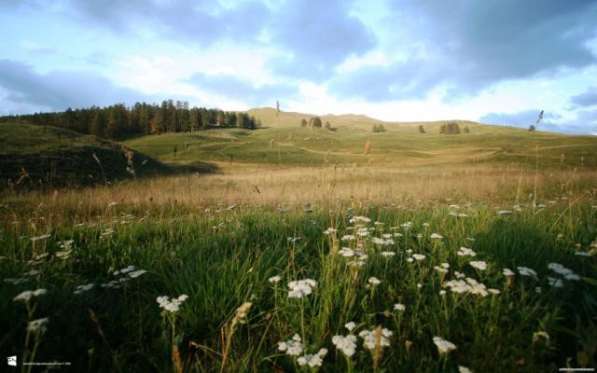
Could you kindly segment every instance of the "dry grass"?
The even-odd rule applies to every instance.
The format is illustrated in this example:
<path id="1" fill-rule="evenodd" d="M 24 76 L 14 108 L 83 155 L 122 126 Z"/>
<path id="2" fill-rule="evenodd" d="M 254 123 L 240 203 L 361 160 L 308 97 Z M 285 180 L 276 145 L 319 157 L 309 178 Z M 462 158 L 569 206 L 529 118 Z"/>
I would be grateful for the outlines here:
<path id="1" fill-rule="evenodd" d="M 174 207 L 189 211 L 200 211 L 208 207 L 225 207 L 235 204 L 249 206 L 300 208 L 307 203 L 326 207 L 373 204 L 382 205 L 398 204 L 406 206 L 424 206 L 441 200 L 466 202 L 505 203 L 510 205 L 532 201 L 528 195 L 535 190 L 540 191 L 536 201 L 543 202 L 553 194 L 571 193 L 590 190 L 597 177 L 597 171 L 553 171 L 536 173 L 518 167 L 482 166 L 437 166 L 402 168 L 372 167 L 357 167 L 289 168 L 255 165 L 243 165 L 225 164 L 220 174 L 167 177 L 133 181 L 116 185 L 74 190 L 60 190 L 48 193 L 34 192 L 23 195 L 5 195 L 4 199 L 7 203 L 3 213 L 6 223 L 10 220 L 6 215 L 19 215 L 24 212 L 23 206 L 33 207 L 36 216 L 46 222 L 63 223 L 62 219 L 77 220 L 97 219 L 112 202 L 142 209 L 169 209 Z M 70 210 L 70 214 L 58 213 Z"/>

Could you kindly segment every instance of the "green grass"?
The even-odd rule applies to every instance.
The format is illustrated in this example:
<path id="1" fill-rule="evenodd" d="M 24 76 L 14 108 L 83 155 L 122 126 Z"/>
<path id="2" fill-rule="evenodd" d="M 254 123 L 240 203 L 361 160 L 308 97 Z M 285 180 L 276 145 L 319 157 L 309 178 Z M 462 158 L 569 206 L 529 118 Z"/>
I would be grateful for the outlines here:
<path id="1" fill-rule="evenodd" d="M 180 133 L 141 137 L 125 142 L 128 146 L 166 162 L 190 164 L 198 160 L 226 162 L 237 162 L 291 165 L 366 164 L 394 165 L 449 163 L 522 163 L 534 167 L 539 159 L 540 168 L 555 168 L 564 166 L 587 167 L 597 167 L 597 138 L 590 136 L 567 136 L 559 134 L 539 132 L 531 133 L 525 130 L 465 122 L 471 130 L 470 134 L 450 135 L 439 134 L 439 127 L 443 122 L 425 124 L 428 134 L 419 134 L 417 124 L 385 124 L 387 131 L 382 133 L 373 133 L 367 121 L 344 121 L 341 116 L 333 126 L 338 130 L 300 128 L 298 122 L 293 127 L 286 123 L 276 125 L 275 118 L 272 122 L 264 121 L 267 127 L 255 131 L 232 129 L 216 129 L 191 133 Z M 365 145 L 368 141 L 370 145 L 369 154 L 364 154 Z"/>
<path id="2" fill-rule="evenodd" d="M 278 343 L 300 334 L 309 353 L 328 348 L 321 371 L 347 371 L 347 362 L 331 342 L 332 336 L 349 332 L 342 326 L 349 321 L 357 322 L 357 332 L 382 326 L 394 332 L 378 363 L 379 371 L 455 371 L 459 364 L 477 371 L 551 371 L 568 363 L 578 367 L 577 352 L 593 354 L 596 339 L 594 314 L 597 273 L 595 257 L 574 256 L 575 250 L 587 250 L 596 233 L 597 211 L 586 204 L 572 204 L 562 201 L 539 211 L 528 208 L 511 216 L 498 216 L 495 209 L 480 204 L 460 209 L 470 216 L 456 219 L 445 204 L 423 209 L 396 209 L 374 206 L 358 211 L 345 210 L 283 213 L 253 208 L 188 214 L 181 208 L 162 213 L 137 211 L 124 205 L 110 208 L 93 223 L 80 226 L 61 226 L 49 231 L 31 226 L 25 221 L 5 225 L 0 236 L 0 277 L 26 279 L 24 284 L 0 283 L 0 324 L 5 333 L 0 345 L 3 356 L 32 350 L 37 338 L 35 361 L 70 361 L 74 371 L 141 372 L 174 370 L 171 360 L 172 342 L 179 348 L 185 371 L 219 371 L 223 360 L 221 330 L 229 325 L 237 307 L 246 302 L 253 303 L 245 323 L 236 325 L 226 363 L 226 371 L 299 371 L 296 360 L 277 350 Z M 330 226 L 338 228 L 337 237 L 352 233 L 349 217 L 357 212 L 385 225 L 368 224 L 372 236 L 398 232 L 405 234 L 383 249 L 397 252 L 393 258 L 384 258 L 370 239 L 359 240 L 370 257 L 362 268 L 350 267 L 337 250 L 341 247 L 356 247 L 354 241 L 337 244 L 322 232 Z M 444 283 L 458 271 L 502 292 L 498 295 L 441 294 L 441 276 L 432 268 L 444 262 L 451 264 Z M 49 317 L 48 330 L 43 334 L 31 333 L 25 347 L 27 316 L 25 305 L 11 300 L 24 289 L 47 288 L 48 293 L 31 301 L 37 306 L 30 318 Z M 583 277 L 580 281 L 566 281 L 562 289 L 548 286 L 549 262 L 559 262 Z M 149 271 L 117 289 L 100 286 L 118 277 L 111 272 L 130 265 Z M 318 281 L 312 294 L 302 299 L 288 299 L 287 282 L 307 278 Z M 188 294 L 178 313 L 161 318 L 156 296 L 175 296 Z M 357 352 L 350 362 L 353 371 L 372 371 L 373 359 L 359 337 Z M 516 271 L 516 266 L 528 266 L 538 271 L 538 279 L 517 275 L 510 288 L 501 271 L 505 266 Z M 488 270 L 480 272 L 466 264 L 471 259 L 455 255 L 462 245 L 476 250 L 475 260 L 487 260 Z M 432 342 L 433 336 L 440 336 L 456 344 L 458 349 L 442 359 Z M 58 259 L 59 242 L 73 239 L 72 254 L 66 259 Z M 96 288 L 79 295 L 72 295 L 77 285 L 96 283 Z M 425 261 L 408 263 L 409 251 L 426 255 Z M 549 343 L 532 340 L 535 332 L 549 333 Z M 381 284 L 373 289 L 366 284 L 371 275 L 381 279 Z M 396 227 L 408 221 L 414 222 L 409 232 Z M 274 274 L 283 278 L 276 286 L 267 281 Z M 45 233 L 52 237 L 34 242 L 29 238 Z M 35 264 L 28 261 L 45 252 L 49 255 Z M 405 312 L 392 310 L 395 303 L 405 304 Z M 429 239 L 432 232 L 441 233 L 443 240 Z M 301 237 L 295 244 L 289 237 Z M 33 269 L 39 273 L 27 275 Z"/>

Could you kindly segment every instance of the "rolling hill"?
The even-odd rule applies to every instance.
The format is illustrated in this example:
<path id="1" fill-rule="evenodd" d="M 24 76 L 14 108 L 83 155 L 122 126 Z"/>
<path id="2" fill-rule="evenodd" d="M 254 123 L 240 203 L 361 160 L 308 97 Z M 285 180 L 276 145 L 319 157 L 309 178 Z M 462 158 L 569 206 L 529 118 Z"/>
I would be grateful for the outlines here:
<path id="1" fill-rule="evenodd" d="M 175 169 L 118 143 L 64 129 L 48 126 L 38 126 L 19 123 L 2 123 L 0 127 L 0 183 L 3 187 L 8 185 L 19 186 L 58 186 L 103 183 L 108 183 L 129 178 L 168 173 L 173 173 Z"/>
<path id="2" fill-rule="evenodd" d="M 385 122 L 359 115 L 329 115 L 321 116 L 323 122 L 329 121 L 334 130 L 299 127 L 302 118 L 308 119 L 314 115 L 291 112 L 281 112 L 277 116 L 274 108 L 259 108 L 248 111 L 263 123 L 263 128 L 255 131 L 239 129 L 214 129 L 189 133 L 170 133 L 157 136 L 146 136 L 126 141 L 127 146 L 169 163 L 190 164 L 199 160 L 216 162 L 314 166 L 330 164 L 373 164 L 394 167 L 404 167 L 446 163 L 511 162 L 548 167 L 563 165 L 583 167 L 597 167 L 597 136 L 573 136 L 544 132 L 531 133 L 520 128 L 488 125 L 467 121 L 458 121 L 461 127 L 467 126 L 471 132 L 457 135 L 439 134 L 439 127 L 447 121 L 399 123 Z M 372 133 L 372 125 L 382 123 L 387 131 L 379 133 Z M 418 126 L 423 125 L 427 133 L 419 133 Z"/>

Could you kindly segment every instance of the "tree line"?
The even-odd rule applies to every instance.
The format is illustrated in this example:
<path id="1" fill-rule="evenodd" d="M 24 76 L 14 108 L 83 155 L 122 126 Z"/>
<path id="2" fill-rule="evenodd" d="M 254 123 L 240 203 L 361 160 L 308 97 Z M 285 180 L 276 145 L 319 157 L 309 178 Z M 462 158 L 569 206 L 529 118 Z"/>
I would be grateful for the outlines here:
<path id="1" fill-rule="evenodd" d="M 90 134 L 109 139 L 121 139 L 138 135 L 157 134 L 169 132 L 187 132 L 209 128 L 228 127 L 255 129 L 262 124 L 253 117 L 244 112 L 228 112 L 217 109 L 198 108 L 194 107 L 190 108 L 188 102 L 166 100 L 159 104 L 137 103 L 130 107 L 120 104 L 104 107 L 93 106 L 89 108 L 75 109 L 68 108 L 65 112 L 51 112 L 22 115 L 13 115 L 0 117 L 0 122 L 21 122 L 39 125 L 47 125 L 65 128 L 86 134 Z"/>

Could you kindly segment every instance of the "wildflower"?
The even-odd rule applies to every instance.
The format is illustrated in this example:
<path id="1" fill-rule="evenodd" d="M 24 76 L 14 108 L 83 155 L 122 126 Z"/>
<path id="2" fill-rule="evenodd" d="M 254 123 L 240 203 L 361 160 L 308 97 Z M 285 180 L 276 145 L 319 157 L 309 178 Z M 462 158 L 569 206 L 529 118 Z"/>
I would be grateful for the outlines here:
<path id="1" fill-rule="evenodd" d="M 344 325 L 346 329 L 350 332 L 356 327 L 356 326 L 355 322 L 351 321 L 349 322 Z"/>
<path id="2" fill-rule="evenodd" d="M 289 290 L 288 295 L 289 298 L 302 298 L 312 293 L 313 288 L 317 285 L 316 281 L 309 279 L 304 280 L 292 281 L 288 283 Z"/>
<path id="3" fill-rule="evenodd" d="M 396 303 L 398 304 L 394 304 L 393 308 L 395 309 L 393 310 L 400 311 L 405 311 L 405 305 L 400 303 Z"/>
<path id="4" fill-rule="evenodd" d="M 345 235 L 341 237 L 341 241 L 353 241 L 355 240 L 355 236 L 353 235 Z"/>
<path id="5" fill-rule="evenodd" d="M 331 228 L 326 229 L 323 233 L 326 235 L 328 235 L 335 234 L 337 231 L 337 229 L 333 228 L 329 227 Z"/>
<path id="6" fill-rule="evenodd" d="M 277 275 L 271 277 L 267 280 L 272 284 L 276 284 L 281 280 L 281 276 Z"/>
<path id="7" fill-rule="evenodd" d="M 446 291 L 442 289 L 442 290 L 439 291 L 439 295 L 441 296 L 445 296 L 446 292 Z"/>
<path id="8" fill-rule="evenodd" d="M 463 247 L 459 247 L 461 248 L 457 251 L 457 255 L 460 256 L 469 256 L 474 257 L 476 256 L 476 252 L 469 248 Z"/>
<path id="9" fill-rule="evenodd" d="M 39 332 L 44 333 L 46 330 L 46 325 L 48 324 L 49 320 L 48 318 L 42 318 L 34 320 L 28 322 L 27 329 L 28 332 Z"/>
<path id="10" fill-rule="evenodd" d="M 442 274 L 444 274 L 448 272 L 449 267 L 450 267 L 448 263 L 443 263 L 439 266 L 434 266 L 434 269 L 438 272 Z"/>
<path id="11" fill-rule="evenodd" d="M 533 269 L 526 267 L 522 266 L 518 266 L 517 269 L 520 275 L 524 276 L 533 277 L 537 278 L 537 274 Z"/>
<path id="12" fill-rule="evenodd" d="M 412 222 L 408 221 L 409 222 L 406 222 L 402 224 L 401 223 L 401 227 L 405 230 L 409 230 L 412 226 Z"/>
<path id="13" fill-rule="evenodd" d="M 349 357 L 353 356 L 356 351 L 356 347 L 357 337 L 354 335 L 350 334 L 345 336 L 340 335 L 336 335 L 332 337 L 332 342 L 336 347 L 339 350 L 345 355 Z"/>
<path id="14" fill-rule="evenodd" d="M 340 255 L 344 256 L 345 257 L 351 257 L 355 255 L 354 250 L 351 250 L 353 249 L 342 247 L 339 251 Z"/>
<path id="15" fill-rule="evenodd" d="M 89 284 L 82 285 L 78 285 L 73 293 L 76 295 L 82 294 L 82 293 L 90 290 L 95 286 L 93 283 L 89 283 Z"/>
<path id="16" fill-rule="evenodd" d="M 382 256 L 387 258 L 392 257 L 396 255 L 396 253 L 392 251 L 385 251 L 381 252 L 381 254 Z"/>
<path id="17" fill-rule="evenodd" d="M 547 344 L 549 344 L 550 337 L 548 333 L 544 331 L 540 331 L 533 333 L 533 339 L 532 337 L 533 343 L 537 343 L 538 342 L 543 341 Z"/>
<path id="18" fill-rule="evenodd" d="M 128 273 L 128 276 L 133 279 L 141 276 L 146 273 L 148 272 L 145 270 L 140 269 L 140 270 L 133 271 Z"/>
<path id="19" fill-rule="evenodd" d="M 421 254 L 413 254 L 412 257 L 414 259 L 417 261 L 421 261 L 425 259 L 426 257 L 425 255 Z"/>
<path id="20" fill-rule="evenodd" d="M 484 261 L 473 261 L 469 262 L 469 265 L 476 269 L 481 270 L 481 271 L 486 270 L 487 266 L 487 263 Z"/>
<path id="21" fill-rule="evenodd" d="M 60 259 L 65 260 L 69 258 L 72 253 L 72 250 L 68 249 L 65 250 L 57 251 L 55 254 L 56 257 Z"/>
<path id="22" fill-rule="evenodd" d="M 302 343 L 301 338 L 297 333 L 291 339 L 282 342 L 278 342 L 278 350 L 284 352 L 290 356 L 296 356 L 300 355 L 303 351 L 304 347 Z"/>
<path id="23" fill-rule="evenodd" d="M 352 224 L 359 223 L 363 223 L 367 224 L 371 222 L 371 219 L 367 217 L 363 216 L 356 216 L 354 217 L 353 217 L 348 221 Z"/>
<path id="24" fill-rule="evenodd" d="M 129 265 L 129 266 L 113 272 L 113 274 L 114 276 L 123 275 L 136 270 L 136 267 L 132 265 Z"/>
<path id="25" fill-rule="evenodd" d="M 505 216 L 513 214 L 511 210 L 500 210 L 496 213 L 500 216 Z"/>
<path id="26" fill-rule="evenodd" d="M 298 362 L 299 366 L 303 366 L 307 365 L 312 368 L 319 367 L 321 366 L 323 362 L 323 358 L 327 355 L 328 350 L 326 348 L 322 348 L 315 354 L 306 354 L 302 356 L 297 359 L 297 364 Z"/>
<path id="27" fill-rule="evenodd" d="M 380 284 L 381 282 L 382 281 L 375 277 L 371 277 L 368 279 L 368 283 L 372 286 L 374 287 Z"/>
<path id="28" fill-rule="evenodd" d="M 508 268 L 504 268 L 502 272 L 504 276 L 509 277 L 515 276 L 515 274 L 512 270 Z"/>
<path id="29" fill-rule="evenodd" d="M 302 238 L 300 237 L 288 237 L 287 240 L 289 243 L 293 243 L 294 244 Z"/>
<path id="30" fill-rule="evenodd" d="M 549 269 L 558 274 L 562 275 L 565 279 L 569 280 L 573 280 L 577 281 L 581 278 L 571 270 L 558 263 L 549 263 L 548 266 Z"/>
<path id="31" fill-rule="evenodd" d="M 171 299 L 167 296 L 159 296 L 156 300 L 160 307 L 166 311 L 171 313 L 175 313 L 179 311 L 181 304 L 188 299 L 188 295 L 183 294 L 176 298 L 171 298 Z"/>
<path id="32" fill-rule="evenodd" d="M 467 277 L 464 274 L 458 271 L 455 271 L 454 274 L 457 279 L 461 279 Z"/>
<path id="33" fill-rule="evenodd" d="M 430 236 L 431 240 L 432 239 L 442 240 L 443 238 L 443 236 L 437 233 L 432 233 Z"/>
<path id="34" fill-rule="evenodd" d="M 21 301 L 26 303 L 30 301 L 32 298 L 37 297 L 43 295 L 47 293 L 47 289 L 39 288 L 41 289 L 23 291 L 19 294 L 13 298 L 13 301 L 17 302 Z"/>
<path id="35" fill-rule="evenodd" d="M 494 295 L 496 295 L 500 294 L 500 290 L 498 289 L 493 288 L 489 288 L 488 291 L 490 293 Z"/>
<path id="36" fill-rule="evenodd" d="M 74 240 L 70 239 L 71 240 L 65 240 L 58 243 L 59 247 L 63 249 L 64 250 L 68 250 L 72 249 L 73 243 L 74 245 Z"/>
<path id="37" fill-rule="evenodd" d="M 462 366 L 458 366 L 458 372 L 461 373 L 472 373 L 472 372 L 468 367 Z"/>
<path id="38" fill-rule="evenodd" d="M 435 345 L 436 345 L 440 354 L 446 354 L 453 350 L 457 349 L 456 345 L 453 344 L 453 343 L 438 336 L 436 336 L 432 338 Z"/>
<path id="39" fill-rule="evenodd" d="M 377 344 L 382 347 L 390 346 L 390 342 L 389 338 L 394 334 L 389 330 L 385 328 L 378 330 L 364 330 L 359 333 L 359 336 L 363 339 L 363 343 L 364 347 L 374 352 Z"/>

